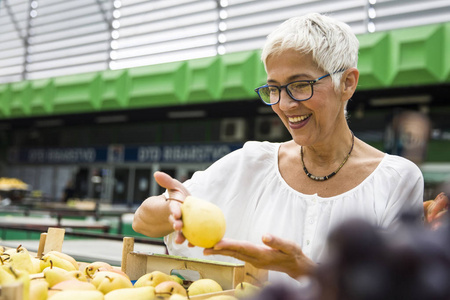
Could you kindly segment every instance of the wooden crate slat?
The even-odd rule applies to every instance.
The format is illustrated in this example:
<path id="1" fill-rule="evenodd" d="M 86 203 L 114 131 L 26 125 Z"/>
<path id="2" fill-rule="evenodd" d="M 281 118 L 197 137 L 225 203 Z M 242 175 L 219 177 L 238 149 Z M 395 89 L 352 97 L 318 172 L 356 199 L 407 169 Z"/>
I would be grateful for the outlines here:
<path id="1" fill-rule="evenodd" d="M 157 270 L 169 274 L 174 270 L 190 270 L 198 272 L 200 274 L 200 278 L 207 278 L 212 279 L 219 283 L 224 290 L 233 289 L 239 282 L 243 281 L 245 274 L 245 268 L 243 264 L 230 264 L 204 260 L 198 260 L 167 255 L 139 253 L 137 252 L 130 252 L 127 257 L 127 267 L 126 272 L 131 280 L 136 280 L 143 275 Z"/>

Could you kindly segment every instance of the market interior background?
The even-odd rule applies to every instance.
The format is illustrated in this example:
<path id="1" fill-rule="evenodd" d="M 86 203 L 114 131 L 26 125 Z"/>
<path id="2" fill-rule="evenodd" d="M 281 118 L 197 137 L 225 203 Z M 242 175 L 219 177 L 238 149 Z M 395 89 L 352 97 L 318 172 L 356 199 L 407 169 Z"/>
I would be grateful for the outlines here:
<path id="1" fill-rule="evenodd" d="M 146 197 L 162 192 L 151 176 L 157 170 L 165 171 L 182 181 L 250 140 L 281 142 L 289 139 L 289 134 L 270 108 L 258 101 L 254 88 L 265 83 L 265 72 L 259 56 L 266 34 L 287 18 L 311 12 L 326 13 L 350 25 L 361 43 L 359 66 L 361 74 L 359 88 L 348 106 L 350 127 L 359 138 L 386 152 L 405 156 L 417 163 L 423 172 L 426 186 L 425 200 L 434 198 L 440 185 L 450 179 L 450 1 L 353 0 L 333 1 L 172 0 L 168 1 L 136 0 L 29 0 L 0 0 L 0 215 L 1 244 L 23 242 L 30 248 L 36 247 L 39 234 L 52 225 L 66 228 L 66 251 L 81 260 L 100 258 L 120 265 L 120 237 L 135 235 L 145 251 L 164 252 L 160 239 L 144 238 L 131 229 L 133 211 Z"/>

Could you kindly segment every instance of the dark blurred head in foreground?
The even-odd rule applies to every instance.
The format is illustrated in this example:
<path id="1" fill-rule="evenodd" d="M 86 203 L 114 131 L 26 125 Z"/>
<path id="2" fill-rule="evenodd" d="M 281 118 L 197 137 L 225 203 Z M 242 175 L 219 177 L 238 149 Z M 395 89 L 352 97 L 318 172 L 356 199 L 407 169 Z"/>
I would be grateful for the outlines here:
<path id="1" fill-rule="evenodd" d="M 301 279 L 298 287 L 286 286 L 279 284 L 272 284 L 263 289 L 261 293 L 252 299 L 269 300 L 275 299 L 292 300 L 397 300 L 401 299 L 412 300 L 432 299 L 437 300 L 450 300 L 450 223 L 448 213 L 442 226 L 436 230 L 431 230 L 415 222 L 416 217 L 405 213 L 402 217 L 401 225 L 397 230 L 389 232 L 382 232 L 365 221 L 360 219 L 348 220 L 333 231 L 329 238 L 330 254 L 329 259 L 318 267 L 316 276 L 307 280 Z"/>

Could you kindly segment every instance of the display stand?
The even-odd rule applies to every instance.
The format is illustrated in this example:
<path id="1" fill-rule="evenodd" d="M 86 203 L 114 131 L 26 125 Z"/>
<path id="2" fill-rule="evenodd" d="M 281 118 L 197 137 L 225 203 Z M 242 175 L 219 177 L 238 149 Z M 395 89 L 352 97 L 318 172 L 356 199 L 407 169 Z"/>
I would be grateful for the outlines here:
<path id="1" fill-rule="evenodd" d="M 244 281 L 258 285 L 268 280 L 268 271 L 256 268 L 248 264 L 239 264 L 197 259 L 161 254 L 137 252 L 134 251 L 134 238 L 130 237 L 124 237 L 123 241 L 121 266 L 112 266 L 119 269 L 127 274 L 132 281 L 137 279 L 143 275 L 155 271 L 160 271 L 170 275 L 175 271 L 188 271 L 197 272 L 199 277 L 213 279 L 221 285 L 224 291 L 213 293 L 193 296 L 189 299 L 200 300 L 216 295 L 234 295 L 234 289 L 237 284 Z M 41 234 L 37 253 L 36 257 L 40 258 L 46 253 L 50 251 L 61 251 L 64 240 L 65 230 L 60 228 L 48 228 L 47 232 Z M 0 300 L 23 300 L 23 285 L 18 282 L 16 283 L 0 287 Z M 78 262 L 80 266 L 80 270 L 84 270 L 88 262 Z M 184 281 L 189 284 L 189 280 Z"/>

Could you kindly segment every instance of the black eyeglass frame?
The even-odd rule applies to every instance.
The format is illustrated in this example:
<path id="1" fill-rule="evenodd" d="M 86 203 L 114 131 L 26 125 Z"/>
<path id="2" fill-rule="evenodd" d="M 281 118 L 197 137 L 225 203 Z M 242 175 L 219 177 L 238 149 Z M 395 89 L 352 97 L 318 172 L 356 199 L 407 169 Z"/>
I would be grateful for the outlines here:
<path id="1" fill-rule="evenodd" d="M 306 101 L 313 97 L 314 93 L 314 87 L 313 89 L 314 84 L 318 82 L 318 81 L 331 75 L 331 74 L 335 74 L 346 70 L 338 70 L 338 71 L 331 73 L 329 73 L 318 78 L 313 80 L 302 80 L 294 81 L 282 86 L 272 85 L 267 84 L 257 88 L 254 90 L 258 95 L 261 101 L 265 104 L 269 106 L 271 106 L 279 103 L 281 99 L 281 92 L 282 88 L 285 88 L 287 93 L 293 100 L 303 102 L 301 101 Z M 298 82 L 302 82 L 307 83 L 311 86 L 311 96 L 305 99 L 297 99 L 292 95 L 290 91 L 287 87 L 290 85 Z M 260 89 L 265 88 L 269 88 L 267 87 L 272 87 L 278 89 L 279 93 L 278 94 L 279 97 L 277 101 L 273 103 L 268 103 L 263 100 L 260 94 Z"/>

